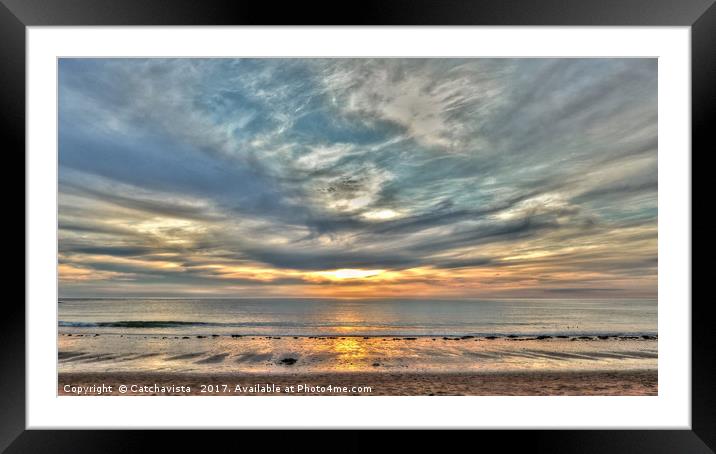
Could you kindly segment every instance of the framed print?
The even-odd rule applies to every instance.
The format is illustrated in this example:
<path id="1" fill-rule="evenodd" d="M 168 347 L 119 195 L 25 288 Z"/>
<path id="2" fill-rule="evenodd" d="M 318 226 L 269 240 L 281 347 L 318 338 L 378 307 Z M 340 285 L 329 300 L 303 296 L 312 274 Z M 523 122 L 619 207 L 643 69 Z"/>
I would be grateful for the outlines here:
<path id="1" fill-rule="evenodd" d="M 103 2 L 5 2 L 3 8 L 3 101 L 10 149 L 24 150 L 26 177 L 26 305 L 8 307 L 3 382 L 3 449 L 22 453 L 52 443 L 56 451 L 122 450 L 113 440 L 137 443 L 167 434 L 96 429 L 481 429 L 480 435 L 505 442 L 501 430 L 517 430 L 507 449 L 539 448 L 549 452 L 714 452 L 713 341 L 708 304 L 692 297 L 692 149 L 708 146 L 706 115 L 713 109 L 715 7 L 709 1 L 680 4 L 632 1 L 616 6 L 540 3 L 534 8 L 502 2 L 419 2 L 404 10 L 401 2 L 366 3 L 349 20 L 315 4 L 276 11 L 252 3 L 196 5 L 177 1 L 168 12 L 156 1 L 136 6 L 107 0 Z M 365 432 L 350 432 L 353 446 L 369 446 Z M 171 440 L 185 446 L 188 435 L 175 431 Z"/>

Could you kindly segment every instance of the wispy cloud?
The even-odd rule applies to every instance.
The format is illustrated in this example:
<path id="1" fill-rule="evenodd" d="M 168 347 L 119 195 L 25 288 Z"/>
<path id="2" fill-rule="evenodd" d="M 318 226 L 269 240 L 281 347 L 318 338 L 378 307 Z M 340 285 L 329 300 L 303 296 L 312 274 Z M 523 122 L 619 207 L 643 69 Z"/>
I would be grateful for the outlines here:
<path id="1" fill-rule="evenodd" d="M 655 296 L 657 286 L 657 64 L 652 59 L 60 59 L 59 148 L 60 293 L 64 295 L 130 294 L 309 295 L 590 296 Z"/>

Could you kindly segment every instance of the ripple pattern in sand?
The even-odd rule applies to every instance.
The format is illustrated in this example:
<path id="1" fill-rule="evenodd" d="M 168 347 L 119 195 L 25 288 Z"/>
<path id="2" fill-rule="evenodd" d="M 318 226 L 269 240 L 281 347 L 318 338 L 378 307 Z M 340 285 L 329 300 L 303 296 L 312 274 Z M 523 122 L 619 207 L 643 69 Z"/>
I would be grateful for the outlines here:
<path id="1" fill-rule="evenodd" d="M 475 370 L 607 370 L 656 369 L 658 356 L 656 339 L 579 339 L 577 343 L 570 339 L 513 339 L 475 338 L 471 336 L 447 338 L 355 337 L 245 337 L 213 336 L 185 339 L 108 336 L 79 338 L 75 336 L 61 339 L 58 361 L 61 372 L 98 371 L 148 371 L 157 370 L 184 371 L 280 373 L 284 372 L 369 371 L 401 372 L 406 371 L 446 371 L 451 372 Z"/>

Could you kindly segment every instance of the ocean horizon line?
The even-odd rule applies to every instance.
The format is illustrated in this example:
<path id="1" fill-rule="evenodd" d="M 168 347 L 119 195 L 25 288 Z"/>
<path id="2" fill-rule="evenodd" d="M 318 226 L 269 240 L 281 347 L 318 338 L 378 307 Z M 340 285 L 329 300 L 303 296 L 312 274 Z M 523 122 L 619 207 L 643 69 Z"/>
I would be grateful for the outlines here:
<path id="1" fill-rule="evenodd" d="M 187 296 L 177 297 L 165 296 L 161 297 L 155 296 L 93 296 L 71 297 L 58 297 L 58 302 L 65 300 L 246 300 L 250 299 L 273 300 L 363 300 L 418 301 L 519 301 L 531 300 L 546 301 L 552 300 L 571 301 L 583 300 L 587 301 L 620 300 L 658 300 L 658 296 L 615 296 L 611 295 L 607 297 L 476 297 L 466 298 L 458 297 L 452 298 L 440 297 L 436 298 L 432 297 L 342 297 L 338 296 L 316 297 L 310 296 L 306 297 L 286 296 L 233 296 L 191 297 Z"/>

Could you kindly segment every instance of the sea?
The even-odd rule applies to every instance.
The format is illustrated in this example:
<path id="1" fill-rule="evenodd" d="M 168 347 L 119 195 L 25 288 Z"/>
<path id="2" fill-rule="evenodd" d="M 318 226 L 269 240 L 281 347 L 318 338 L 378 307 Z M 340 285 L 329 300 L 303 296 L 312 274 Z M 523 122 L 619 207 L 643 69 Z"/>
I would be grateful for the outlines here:
<path id="1" fill-rule="evenodd" d="M 327 372 L 424 372 L 437 373 L 568 370 L 573 371 L 656 370 L 658 360 L 657 301 L 644 299 L 602 300 L 531 299 L 491 300 L 365 299 L 271 299 L 260 298 L 206 299 L 61 298 L 58 305 L 58 372 L 155 372 L 217 374 L 223 373 L 272 374 Z"/>
<path id="2" fill-rule="evenodd" d="M 370 336 L 437 336 L 452 335 L 497 336 L 574 335 L 655 335 L 657 331 L 657 301 L 644 299 L 602 300 L 552 299 L 508 300 L 304 299 L 76 299 L 65 298 L 58 301 L 59 332 L 76 333 L 110 333 L 179 335 L 218 334 L 310 336 L 337 335 Z"/>

